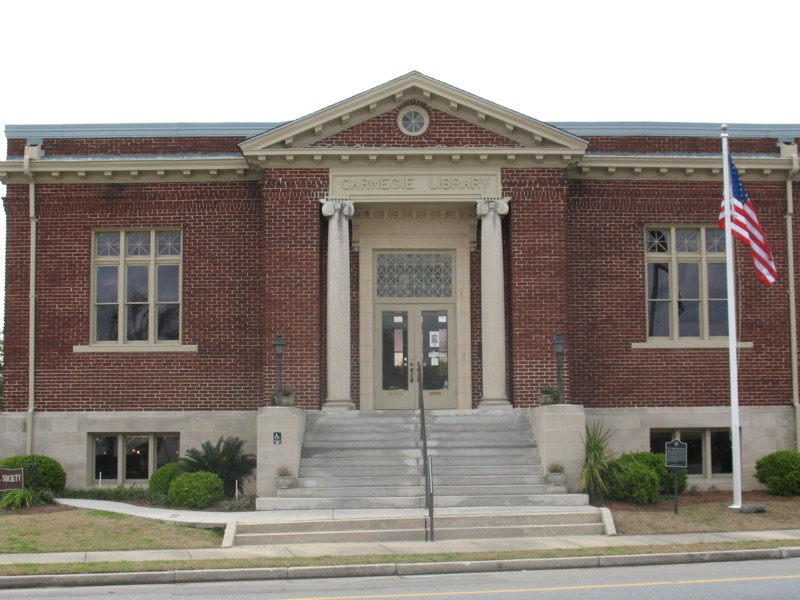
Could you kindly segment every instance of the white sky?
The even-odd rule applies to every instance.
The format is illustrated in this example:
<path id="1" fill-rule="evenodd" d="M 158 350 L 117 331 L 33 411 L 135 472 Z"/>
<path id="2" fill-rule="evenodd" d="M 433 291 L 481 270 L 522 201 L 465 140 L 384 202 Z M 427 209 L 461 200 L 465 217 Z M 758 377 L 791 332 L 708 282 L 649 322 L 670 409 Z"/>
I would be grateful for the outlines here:
<path id="1" fill-rule="evenodd" d="M 12 1 L 0 7 L 3 57 L 0 73 L 0 129 L 9 124 L 171 122 L 270 122 L 296 119 L 415 70 L 476 95 L 543 121 L 652 121 L 728 123 L 800 123 L 800 81 L 796 66 L 800 3 L 795 0 L 761 0 L 757 3 L 711 0 L 648 2 L 641 0 L 575 0 L 563 2 L 528 0 L 393 2 L 377 0 L 225 0 L 68 0 Z"/>

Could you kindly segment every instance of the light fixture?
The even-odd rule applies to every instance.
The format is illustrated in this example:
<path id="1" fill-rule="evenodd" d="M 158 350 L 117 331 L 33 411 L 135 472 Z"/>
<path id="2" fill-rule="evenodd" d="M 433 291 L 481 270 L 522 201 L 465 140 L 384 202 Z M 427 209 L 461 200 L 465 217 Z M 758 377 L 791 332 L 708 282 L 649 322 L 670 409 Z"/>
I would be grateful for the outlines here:
<path id="1" fill-rule="evenodd" d="M 557 375 L 558 397 L 558 403 L 564 403 L 564 393 L 563 370 L 563 357 L 565 349 L 566 341 L 563 337 L 560 332 L 556 332 L 553 344 L 556 356 Z"/>

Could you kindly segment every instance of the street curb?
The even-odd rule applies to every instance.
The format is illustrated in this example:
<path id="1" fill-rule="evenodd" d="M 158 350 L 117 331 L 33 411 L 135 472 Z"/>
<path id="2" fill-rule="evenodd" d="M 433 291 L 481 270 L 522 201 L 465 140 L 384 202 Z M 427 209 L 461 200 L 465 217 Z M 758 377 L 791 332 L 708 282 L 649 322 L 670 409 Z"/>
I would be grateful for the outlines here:
<path id="1" fill-rule="evenodd" d="M 188 570 L 118 573 L 0 576 L 0 589 L 24 589 L 28 588 L 189 583 L 241 581 L 308 579 L 344 577 L 400 576 L 512 571 L 639 566 L 795 558 L 800 557 L 800 546 L 771 549 L 739 550 L 704 552 L 642 554 L 609 556 L 498 560 L 480 561 L 416 563 L 384 563 L 360 565 L 343 565 L 294 567 Z"/>

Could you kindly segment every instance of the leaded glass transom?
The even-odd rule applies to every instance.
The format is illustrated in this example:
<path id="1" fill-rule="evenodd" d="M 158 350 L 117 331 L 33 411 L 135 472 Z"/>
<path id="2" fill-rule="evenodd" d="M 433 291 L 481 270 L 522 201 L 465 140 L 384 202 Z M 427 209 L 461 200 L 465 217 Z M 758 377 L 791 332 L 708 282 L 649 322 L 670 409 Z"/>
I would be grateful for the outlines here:
<path id="1" fill-rule="evenodd" d="M 376 293 L 379 298 L 447 298 L 452 297 L 453 274 L 452 255 L 445 253 L 390 253 L 377 255 Z"/>

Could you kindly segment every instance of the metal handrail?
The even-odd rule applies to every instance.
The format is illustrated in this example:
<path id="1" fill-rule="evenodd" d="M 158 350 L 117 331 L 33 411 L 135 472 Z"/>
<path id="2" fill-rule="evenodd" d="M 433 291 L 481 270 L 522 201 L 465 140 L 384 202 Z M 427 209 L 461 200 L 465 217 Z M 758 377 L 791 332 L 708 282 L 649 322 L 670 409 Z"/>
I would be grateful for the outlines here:
<path id="1" fill-rule="evenodd" d="M 423 466 L 425 477 L 426 505 L 428 512 L 428 521 L 429 525 L 426 529 L 426 541 L 434 541 L 434 514 L 433 507 L 434 503 L 433 472 L 432 461 L 428 454 L 424 399 L 423 394 L 423 377 L 422 364 L 417 362 L 418 376 L 419 404 L 421 431 Z"/>

